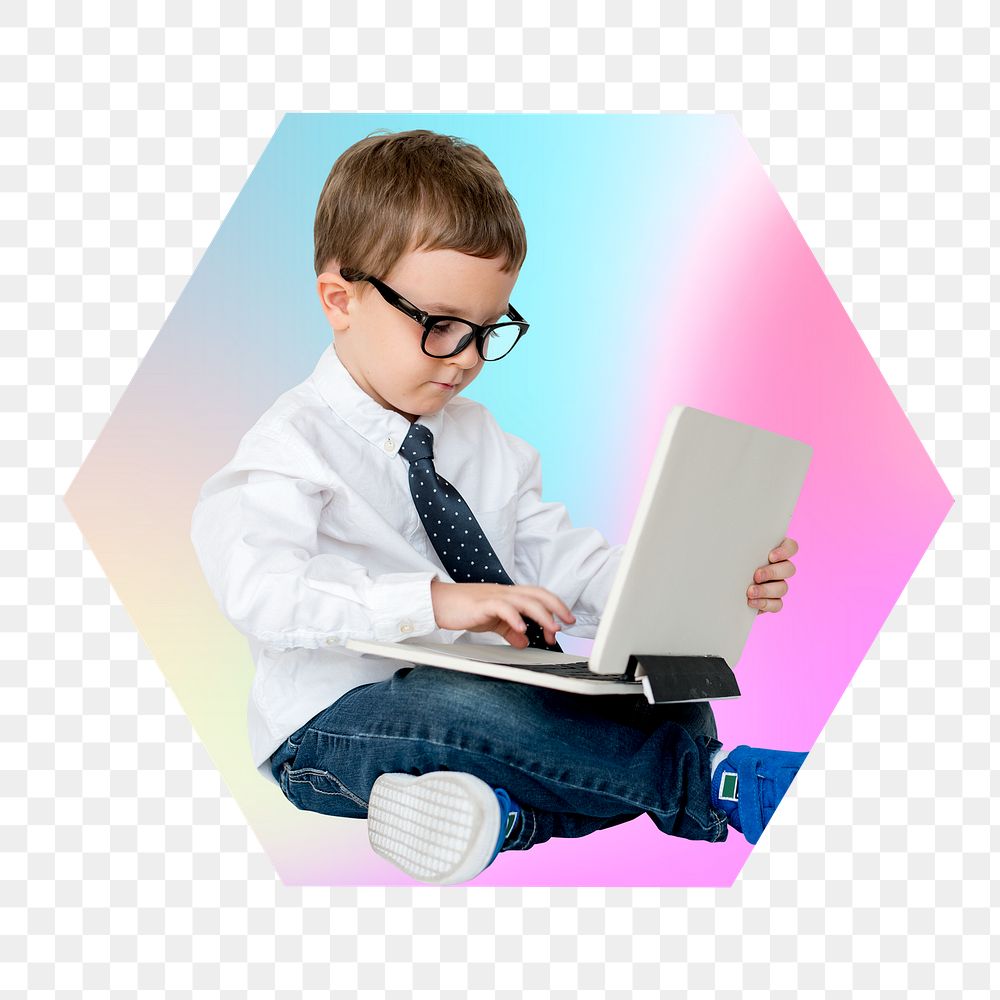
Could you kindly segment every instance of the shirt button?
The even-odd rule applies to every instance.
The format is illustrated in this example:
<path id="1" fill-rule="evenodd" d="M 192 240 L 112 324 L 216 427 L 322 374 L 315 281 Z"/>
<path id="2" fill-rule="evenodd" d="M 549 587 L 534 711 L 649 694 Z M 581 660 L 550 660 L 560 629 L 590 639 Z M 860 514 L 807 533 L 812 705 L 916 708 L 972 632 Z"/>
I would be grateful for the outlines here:
<path id="1" fill-rule="evenodd" d="M 384 440 L 383 447 L 386 452 L 392 452 L 395 447 L 395 443 L 391 437 Z"/>
<path id="2" fill-rule="evenodd" d="M 414 626 L 411 620 L 406 619 L 399 623 L 399 631 L 402 633 L 408 633 L 413 631 Z"/>

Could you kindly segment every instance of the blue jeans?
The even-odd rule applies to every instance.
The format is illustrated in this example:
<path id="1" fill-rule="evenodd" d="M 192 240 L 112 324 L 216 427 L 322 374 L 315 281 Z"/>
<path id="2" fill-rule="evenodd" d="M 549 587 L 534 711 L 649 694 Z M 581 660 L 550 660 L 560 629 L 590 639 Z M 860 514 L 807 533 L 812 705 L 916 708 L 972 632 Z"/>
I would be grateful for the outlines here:
<path id="1" fill-rule="evenodd" d="M 272 771 L 284 794 L 297 808 L 344 817 L 366 818 L 371 786 L 382 773 L 471 772 L 493 787 L 504 787 L 521 809 L 521 817 L 501 849 L 523 850 L 554 837 L 576 837 L 624 823 L 646 812 L 662 832 L 691 840 L 720 841 L 727 837 L 726 816 L 711 803 L 709 756 L 719 747 L 714 715 L 708 702 L 650 705 L 643 696 L 574 694 L 425 665 L 400 668 L 390 679 L 353 688 L 295 732 L 270 758 Z"/>

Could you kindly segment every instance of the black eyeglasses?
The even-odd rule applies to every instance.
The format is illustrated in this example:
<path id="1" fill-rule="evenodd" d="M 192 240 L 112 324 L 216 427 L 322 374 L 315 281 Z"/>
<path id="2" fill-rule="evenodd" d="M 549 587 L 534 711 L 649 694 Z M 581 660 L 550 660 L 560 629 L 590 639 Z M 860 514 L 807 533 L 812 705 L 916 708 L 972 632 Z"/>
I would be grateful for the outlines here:
<path id="1" fill-rule="evenodd" d="M 370 275 L 347 268 L 340 268 L 340 274 L 348 281 L 366 281 L 373 285 L 385 301 L 424 327 L 421 346 L 424 353 L 434 358 L 446 358 L 460 354 L 474 338 L 481 358 L 485 361 L 499 360 L 511 351 L 530 326 L 511 304 L 505 313 L 513 322 L 482 325 L 454 316 L 434 315 L 420 309 L 380 280 Z"/>

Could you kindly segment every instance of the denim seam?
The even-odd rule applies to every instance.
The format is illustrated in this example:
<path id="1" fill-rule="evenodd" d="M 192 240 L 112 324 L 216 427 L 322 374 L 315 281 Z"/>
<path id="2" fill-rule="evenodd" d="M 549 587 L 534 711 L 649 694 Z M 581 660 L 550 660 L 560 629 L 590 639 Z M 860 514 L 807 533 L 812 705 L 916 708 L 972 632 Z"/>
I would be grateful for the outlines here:
<path id="1" fill-rule="evenodd" d="M 676 816 L 680 809 L 665 811 L 643 806 L 625 796 L 610 792 L 604 792 L 571 783 L 561 779 L 548 777 L 507 760 L 507 765 L 513 767 L 534 778 L 544 778 L 565 787 L 598 794 L 607 794 L 621 799 L 630 805 L 639 808 L 641 812 L 656 812 L 659 816 L 669 817 Z M 323 730 L 314 729 L 318 734 L 334 737 L 352 739 L 389 739 L 428 743 L 434 745 L 472 754 L 489 759 L 495 759 L 480 751 L 424 738 L 397 736 L 386 734 L 355 734 L 329 733 Z M 710 823 L 707 827 L 691 816 L 702 830 L 718 830 L 718 823 Z"/>
<path id="2" fill-rule="evenodd" d="M 716 821 L 711 827 L 707 828 L 711 830 L 716 835 L 712 837 L 713 841 L 717 841 L 723 830 L 728 825 L 728 818 L 713 807 L 712 810 L 716 815 L 718 817 Z"/>
<path id="3" fill-rule="evenodd" d="M 535 812 L 522 806 L 519 806 L 522 819 L 522 829 L 518 835 L 506 848 L 506 850 L 517 850 L 521 851 L 529 849 L 533 845 L 537 827 Z M 527 823 L 530 817 L 532 827 L 530 833 L 527 830 Z"/>
<path id="4" fill-rule="evenodd" d="M 534 843 L 537 830 L 537 822 L 536 815 L 534 810 L 530 810 L 529 813 L 532 824 L 532 830 L 526 839 L 525 844 L 522 850 L 530 848 Z"/>
<path id="5" fill-rule="evenodd" d="M 318 788 L 306 778 L 291 777 L 292 771 L 288 762 L 285 762 L 284 769 L 287 784 L 291 782 L 308 784 L 317 794 L 348 798 L 360 807 L 368 809 L 368 803 L 355 795 L 331 772 L 315 768 L 307 768 L 295 769 L 295 774 L 314 774 L 323 775 L 339 784 L 345 790 L 341 792 L 331 792 Z"/>

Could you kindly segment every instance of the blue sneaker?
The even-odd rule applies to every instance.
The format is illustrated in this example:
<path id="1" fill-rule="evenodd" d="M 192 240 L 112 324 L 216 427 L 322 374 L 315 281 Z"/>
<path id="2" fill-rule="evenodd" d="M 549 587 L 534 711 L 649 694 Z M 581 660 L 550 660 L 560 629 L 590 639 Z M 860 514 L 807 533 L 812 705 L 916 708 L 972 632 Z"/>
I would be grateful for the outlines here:
<path id="1" fill-rule="evenodd" d="M 727 814 L 728 822 L 752 844 L 756 844 L 806 757 L 807 753 L 754 748 L 741 744 L 732 750 L 719 764 L 712 777 L 712 792 L 713 804 Z"/>
<path id="2" fill-rule="evenodd" d="M 451 884 L 468 881 L 492 864 L 521 811 L 504 789 L 494 789 L 473 774 L 450 771 L 436 771 L 418 775 L 399 773 L 382 774 L 373 784 L 368 807 L 368 834 L 373 850 L 419 881 L 436 884 Z"/>

